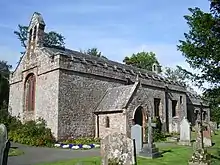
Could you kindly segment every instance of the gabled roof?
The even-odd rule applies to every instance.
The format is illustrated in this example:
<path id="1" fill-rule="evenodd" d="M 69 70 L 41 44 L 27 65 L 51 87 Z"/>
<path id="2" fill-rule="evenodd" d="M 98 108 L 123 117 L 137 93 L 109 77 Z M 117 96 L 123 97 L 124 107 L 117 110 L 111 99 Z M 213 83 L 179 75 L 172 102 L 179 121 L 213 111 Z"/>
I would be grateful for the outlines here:
<path id="1" fill-rule="evenodd" d="M 102 112 L 120 111 L 121 111 L 126 108 L 127 108 L 128 105 L 136 91 L 139 86 L 139 82 L 134 83 L 136 84 L 131 85 L 127 85 L 111 88 L 107 89 L 107 90 L 104 96 L 98 104 L 97 109 L 96 107 L 95 113 Z"/>
<path id="2" fill-rule="evenodd" d="M 170 84 L 180 86 L 184 88 L 185 88 L 183 83 L 182 85 L 180 82 L 176 82 L 168 79 L 151 71 L 149 71 L 131 66 L 132 65 L 128 65 L 113 61 L 103 58 L 89 55 L 76 51 L 64 48 L 58 47 L 48 47 L 45 46 L 41 49 L 52 55 L 62 55 L 67 57 L 73 59 L 80 61 L 84 63 L 91 64 L 98 64 L 102 66 L 105 66 L 105 68 L 113 68 L 116 72 L 119 71 L 125 72 L 131 75 L 136 76 L 138 75 L 140 78 L 147 79 L 151 79 L 155 81 L 161 81 L 167 84 Z"/>

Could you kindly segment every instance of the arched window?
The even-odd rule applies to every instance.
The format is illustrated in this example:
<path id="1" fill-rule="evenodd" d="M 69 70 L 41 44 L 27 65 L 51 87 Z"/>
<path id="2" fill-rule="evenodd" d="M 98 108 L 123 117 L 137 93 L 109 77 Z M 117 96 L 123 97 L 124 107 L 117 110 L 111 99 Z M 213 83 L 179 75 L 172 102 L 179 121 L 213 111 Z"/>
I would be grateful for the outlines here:
<path id="1" fill-rule="evenodd" d="M 106 116 L 106 128 L 109 128 L 110 126 L 110 120 L 108 116 Z"/>
<path id="2" fill-rule="evenodd" d="M 26 79 L 25 84 L 25 110 L 28 111 L 34 111 L 35 101 L 35 88 L 36 82 L 35 75 L 33 74 L 29 74 Z"/>

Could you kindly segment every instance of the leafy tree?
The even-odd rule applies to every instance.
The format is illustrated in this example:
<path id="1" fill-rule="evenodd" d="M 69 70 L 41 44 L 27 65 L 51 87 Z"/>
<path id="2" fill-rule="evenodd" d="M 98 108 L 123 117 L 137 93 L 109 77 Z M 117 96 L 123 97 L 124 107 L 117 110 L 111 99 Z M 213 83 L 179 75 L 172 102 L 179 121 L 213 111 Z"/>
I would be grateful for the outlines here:
<path id="1" fill-rule="evenodd" d="M 26 48 L 27 43 L 25 42 L 27 42 L 28 30 L 28 26 L 23 26 L 19 24 L 18 27 L 18 31 L 14 31 L 14 34 L 17 35 L 18 39 L 20 40 L 21 44 L 22 47 Z"/>
<path id="2" fill-rule="evenodd" d="M 219 64 L 220 58 L 219 54 L 220 52 L 220 16 L 213 13 L 217 12 L 215 8 L 211 6 L 211 13 L 206 13 L 202 11 L 198 8 L 189 8 L 189 11 L 193 14 L 184 16 L 189 26 L 189 33 L 184 33 L 185 37 L 185 41 L 181 40 L 178 48 L 186 58 L 186 60 L 193 69 L 200 69 L 203 74 L 197 74 L 187 73 L 195 76 L 194 80 L 199 82 L 200 86 L 206 81 L 214 85 L 219 85 L 220 79 L 220 62 Z"/>
<path id="3" fill-rule="evenodd" d="M 187 76 L 182 71 L 178 65 L 176 69 L 168 68 L 170 67 L 165 67 L 165 69 L 164 73 L 165 77 L 166 77 L 171 80 L 180 82 L 186 84 L 186 80 Z"/>
<path id="4" fill-rule="evenodd" d="M 149 71 L 152 71 L 152 65 L 155 63 L 159 64 L 159 63 L 156 57 L 155 53 L 151 52 L 146 52 L 142 51 L 144 52 L 139 52 L 135 54 L 131 54 L 133 55 L 129 57 L 127 55 L 124 59 L 123 62 L 128 65 L 131 65 L 138 68 L 145 69 Z"/>
<path id="5" fill-rule="evenodd" d="M 175 69 L 167 67 L 165 67 L 164 74 L 165 77 L 173 81 L 176 81 L 181 83 L 184 84 L 188 91 L 194 94 L 196 94 L 196 91 L 191 87 L 192 85 L 191 76 L 190 76 L 184 72 L 182 68 L 180 66 L 176 66 L 176 68 Z"/>
<path id="6" fill-rule="evenodd" d="M 52 31 L 48 33 L 45 33 L 44 40 L 44 44 L 48 46 L 64 47 L 65 43 L 64 41 L 65 39 L 62 35 L 53 31 Z"/>
<path id="7" fill-rule="evenodd" d="M 211 102 L 212 106 L 211 104 L 212 119 L 215 120 L 220 118 L 219 100 L 220 92 L 220 48 L 220 0 L 210 0 L 210 12 L 207 13 L 202 11 L 199 7 L 193 8 L 189 8 L 190 13 L 192 14 L 184 16 L 186 21 L 189 26 L 189 30 L 188 33 L 184 33 L 185 40 L 180 40 L 180 44 L 178 46 L 178 50 L 180 50 L 185 57 L 191 68 L 200 70 L 202 74 L 194 74 L 187 71 L 183 69 L 186 74 L 190 75 L 200 88 L 204 82 L 207 82 L 212 86 L 204 93 L 206 98 Z"/>
<path id="8" fill-rule="evenodd" d="M 103 56 L 101 52 L 96 48 L 92 48 L 90 49 L 89 49 L 85 51 L 81 51 L 82 53 L 93 56 L 100 57 L 106 59 L 108 59 L 104 56 Z"/>
<path id="9" fill-rule="evenodd" d="M 64 41 L 65 39 L 62 35 L 56 32 L 52 31 L 48 33 L 46 33 L 45 32 L 44 37 L 43 41 L 46 46 L 53 46 L 60 47 L 64 47 L 65 43 Z M 14 31 L 14 33 L 18 38 L 21 43 L 21 46 L 26 49 L 27 45 L 28 33 L 28 26 L 24 26 L 19 24 L 18 26 L 18 30 L 16 31 Z M 23 54 L 26 52 L 21 52 L 21 54 Z"/>
<path id="10" fill-rule="evenodd" d="M 13 67 L 10 65 L 8 65 L 6 61 L 1 61 L 0 59 L 0 97 L 1 95 L 0 100 L 0 110 L 3 106 L 4 105 L 8 103 L 9 93 L 9 81 L 8 81 L 10 73 L 10 69 Z"/>

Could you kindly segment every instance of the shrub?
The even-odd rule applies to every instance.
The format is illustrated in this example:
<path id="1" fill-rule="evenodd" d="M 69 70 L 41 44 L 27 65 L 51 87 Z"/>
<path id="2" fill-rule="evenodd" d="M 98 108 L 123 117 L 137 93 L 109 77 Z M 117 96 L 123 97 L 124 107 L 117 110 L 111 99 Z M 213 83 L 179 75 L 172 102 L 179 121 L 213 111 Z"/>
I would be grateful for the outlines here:
<path id="1" fill-rule="evenodd" d="M 40 119 L 39 118 L 36 122 L 34 121 L 29 121 L 23 124 L 21 122 L 18 118 L 11 116 L 8 112 L 7 107 L 5 107 L 0 110 L 0 123 L 2 123 L 6 125 L 8 132 L 8 136 L 11 141 L 23 144 L 25 144 L 33 146 L 51 146 L 54 144 L 55 140 L 55 139 L 52 134 L 50 129 L 46 127 L 46 124 L 44 120 Z"/>
<path id="2" fill-rule="evenodd" d="M 8 113 L 7 106 L 5 106 L 1 109 L 0 110 L 0 115 L 1 113 L 0 118 L 0 123 L 2 123 L 6 126 L 8 131 L 12 130 L 16 130 L 18 128 L 22 126 L 22 124 L 20 120 L 15 117 L 12 116 Z"/>
<path id="3" fill-rule="evenodd" d="M 45 121 L 41 119 L 39 119 L 35 122 L 36 121 L 29 121 L 23 124 L 22 126 L 15 130 L 11 130 L 9 133 L 9 138 L 11 141 L 29 145 L 34 146 L 46 146 L 50 147 L 55 143 L 55 139 L 52 134 L 50 129 L 46 127 Z"/>

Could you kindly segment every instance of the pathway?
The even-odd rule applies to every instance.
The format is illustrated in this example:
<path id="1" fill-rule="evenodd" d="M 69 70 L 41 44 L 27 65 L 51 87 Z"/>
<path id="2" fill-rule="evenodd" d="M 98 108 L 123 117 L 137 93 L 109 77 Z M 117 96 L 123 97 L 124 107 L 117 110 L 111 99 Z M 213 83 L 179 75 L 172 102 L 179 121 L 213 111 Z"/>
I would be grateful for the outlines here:
<path id="1" fill-rule="evenodd" d="M 8 165 L 34 165 L 40 163 L 42 163 L 51 162 L 64 160 L 77 158 L 88 157 L 100 156 L 100 150 L 98 149 L 84 150 L 80 150 L 76 151 L 76 150 L 65 149 L 51 148 L 35 147 L 25 146 L 27 145 L 16 144 L 12 143 L 12 147 L 19 147 L 17 148 L 21 150 L 25 153 L 23 155 L 10 157 L 8 159 Z"/>

